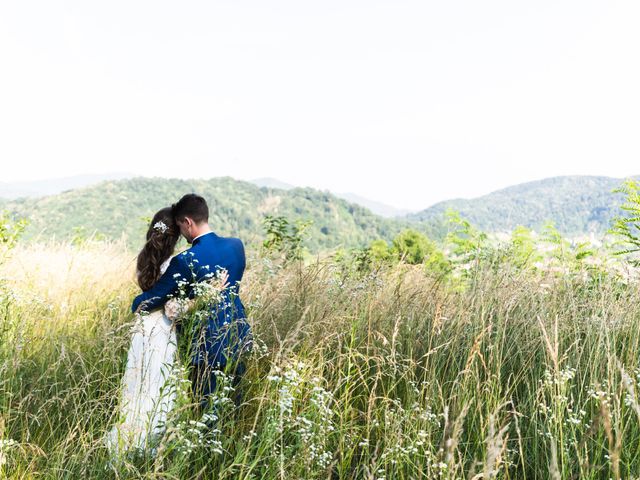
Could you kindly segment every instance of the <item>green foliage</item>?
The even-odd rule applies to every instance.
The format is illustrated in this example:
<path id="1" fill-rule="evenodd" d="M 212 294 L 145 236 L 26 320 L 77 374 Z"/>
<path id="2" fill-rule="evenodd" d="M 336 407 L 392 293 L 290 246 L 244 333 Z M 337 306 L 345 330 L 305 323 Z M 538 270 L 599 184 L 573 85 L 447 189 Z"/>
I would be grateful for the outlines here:
<path id="1" fill-rule="evenodd" d="M 462 263 L 466 263 L 478 259 L 484 248 L 486 248 L 488 239 L 487 234 L 477 229 L 467 220 L 462 218 L 458 212 L 449 209 L 446 214 L 450 229 L 446 239 L 446 243 L 452 246 L 452 254 Z"/>
<path id="2" fill-rule="evenodd" d="M 10 249 L 14 247 L 26 228 L 28 224 L 26 219 L 13 220 L 7 212 L 2 212 L 0 215 L 0 244 L 4 246 L 5 249 Z"/>
<path id="3" fill-rule="evenodd" d="M 430 253 L 436 247 L 428 238 L 415 230 L 406 229 L 393 239 L 393 249 L 401 260 L 409 264 L 421 264 Z"/>
<path id="4" fill-rule="evenodd" d="M 445 275 L 450 272 L 451 268 L 450 262 L 445 257 L 444 253 L 440 250 L 436 244 L 423 234 L 414 230 L 409 229 L 403 231 L 393 239 L 392 248 L 392 252 L 398 260 L 412 265 L 423 264 L 427 270 L 438 275 Z"/>
<path id="5" fill-rule="evenodd" d="M 286 260 L 298 260 L 302 259 L 303 249 L 303 244 L 305 233 L 312 222 L 305 222 L 299 220 L 292 224 L 283 216 L 278 216 L 266 215 L 263 221 L 266 237 L 262 245 L 265 252 L 270 253 L 276 252 L 283 255 Z"/>
<path id="6" fill-rule="evenodd" d="M 625 215 L 615 217 L 610 232 L 619 238 L 618 245 L 617 255 L 633 255 L 640 251 L 640 184 L 634 180 L 628 180 L 619 188 L 613 191 L 626 194 L 626 201 L 621 207 Z M 640 261 L 636 258 L 630 259 L 635 265 L 639 265 Z"/>
<path id="7" fill-rule="evenodd" d="M 380 263 L 389 261 L 393 256 L 393 252 L 386 240 L 381 239 L 372 241 L 369 246 L 368 253 L 372 260 L 372 261 Z"/>
<path id="8" fill-rule="evenodd" d="M 543 241 L 552 247 L 548 254 L 562 264 L 575 267 L 579 267 L 583 260 L 593 255 L 594 251 L 589 242 L 579 242 L 572 244 L 565 238 L 561 234 L 551 222 L 545 225 L 542 237 Z"/>
<path id="9" fill-rule="evenodd" d="M 511 237 L 511 247 L 510 252 L 511 258 L 516 265 L 522 268 L 529 267 L 542 260 L 543 256 L 538 250 L 536 242 L 531 231 L 527 228 L 523 226 L 518 226 L 513 231 Z"/>

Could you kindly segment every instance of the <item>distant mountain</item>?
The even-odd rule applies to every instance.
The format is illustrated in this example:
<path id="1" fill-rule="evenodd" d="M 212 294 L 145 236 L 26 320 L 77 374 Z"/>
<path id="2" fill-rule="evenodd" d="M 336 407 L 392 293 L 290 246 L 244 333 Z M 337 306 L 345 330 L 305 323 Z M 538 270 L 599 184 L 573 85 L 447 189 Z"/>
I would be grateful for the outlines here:
<path id="1" fill-rule="evenodd" d="M 249 181 L 258 187 L 262 187 L 274 189 L 290 190 L 291 189 L 296 188 L 295 186 L 278 180 L 273 178 L 266 177 L 264 178 L 260 178 Z"/>
<path id="2" fill-rule="evenodd" d="M 364 207 L 376 214 L 386 218 L 402 217 L 410 213 L 410 211 L 396 208 L 358 195 L 353 193 L 342 193 L 330 192 L 335 196 Z M 261 178 L 250 181 L 256 186 L 276 189 L 289 190 L 295 188 L 295 186 L 278 180 L 273 178 Z"/>
<path id="3" fill-rule="evenodd" d="M 410 214 L 410 211 L 405 209 L 401 209 L 368 199 L 352 193 L 336 193 L 335 195 L 348 201 L 362 206 L 369 209 L 374 213 L 383 217 L 388 218 L 402 217 Z"/>
<path id="4" fill-rule="evenodd" d="M 125 173 L 111 173 L 107 174 L 82 175 L 50 179 L 37 181 L 15 182 L 0 182 L 0 198 L 13 199 L 23 197 L 38 197 L 60 193 L 67 190 L 81 188 L 107 180 L 115 180 L 134 177 L 136 175 Z"/>
<path id="5" fill-rule="evenodd" d="M 611 192 L 623 183 L 624 179 L 595 176 L 563 176 L 525 183 L 503 189 L 475 199 L 459 199 L 441 202 L 425 210 L 405 217 L 413 221 L 429 221 L 441 217 L 446 210 L 451 209 L 456 210 L 473 224 L 486 231 L 511 231 L 514 227 L 521 225 L 534 229 L 539 229 L 548 221 L 552 221 L 561 232 L 568 234 L 603 233 L 610 227 L 612 218 L 620 213 L 619 206 L 624 202 L 624 195 Z"/>
<path id="6" fill-rule="evenodd" d="M 84 235 L 95 233 L 111 238 L 118 238 L 124 234 L 132 248 L 140 248 L 148 220 L 157 210 L 176 201 L 185 193 L 196 192 L 204 196 L 210 205 L 210 224 L 219 234 L 239 236 L 248 244 L 257 244 L 264 238 L 262 220 L 266 214 L 283 215 L 292 221 L 312 220 L 308 240 L 304 243 L 314 252 L 341 246 L 348 247 L 363 246 L 378 238 L 390 240 L 401 230 L 411 224 L 406 220 L 384 219 L 363 208 L 328 193 L 306 188 L 295 188 L 288 190 L 261 188 L 251 183 L 224 177 L 205 180 L 189 180 L 154 178 L 137 178 L 115 181 L 108 181 L 92 186 L 41 198 L 24 198 L 6 202 L 1 206 L 15 216 L 27 218 L 30 223 L 25 233 L 26 239 L 70 239 L 80 233 Z M 426 224 L 420 224 L 416 227 L 432 236 L 436 231 Z"/>

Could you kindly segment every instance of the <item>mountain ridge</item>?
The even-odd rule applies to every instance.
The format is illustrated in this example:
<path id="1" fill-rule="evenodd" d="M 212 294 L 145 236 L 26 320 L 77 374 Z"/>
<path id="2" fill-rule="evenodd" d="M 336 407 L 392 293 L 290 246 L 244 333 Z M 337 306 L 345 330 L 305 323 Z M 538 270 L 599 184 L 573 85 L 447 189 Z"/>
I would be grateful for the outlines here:
<path id="1" fill-rule="evenodd" d="M 27 218 L 30 222 L 24 236 L 27 241 L 53 239 L 68 240 L 96 233 L 107 238 L 117 238 L 124 234 L 133 248 L 138 248 L 141 244 L 149 217 L 160 208 L 176 201 L 184 193 L 197 192 L 206 197 L 211 206 L 210 223 L 214 229 L 223 235 L 239 236 L 249 244 L 259 245 L 264 235 L 262 222 L 265 215 L 282 215 L 291 222 L 312 220 L 306 243 L 311 252 L 344 247 L 362 247 L 379 238 L 389 241 L 403 229 L 413 228 L 439 240 L 446 234 L 445 211 L 453 209 L 479 229 L 489 232 L 506 232 L 520 225 L 540 231 L 549 220 L 565 235 L 603 234 L 610 227 L 613 217 L 620 214 L 624 195 L 612 191 L 622 185 L 624 179 L 598 176 L 565 176 L 538 180 L 508 187 L 474 199 L 456 199 L 438 203 L 420 212 L 401 218 L 384 218 L 359 205 L 343 199 L 327 191 L 295 187 L 286 190 L 264 186 L 260 187 L 251 182 L 225 177 L 192 180 L 139 177 L 121 180 L 108 180 L 95 185 L 38 198 L 0 199 L 0 208 L 15 217 Z"/>
<path id="2" fill-rule="evenodd" d="M 240 236 L 246 243 L 257 245 L 263 240 L 262 221 L 266 214 L 285 216 L 290 222 L 312 220 L 306 244 L 312 252 L 342 247 L 361 247 L 378 238 L 390 240 L 403 229 L 412 226 L 408 220 L 385 219 L 356 204 L 350 203 L 329 193 L 306 188 L 294 188 L 287 191 L 256 186 L 252 183 L 227 177 L 192 180 L 138 177 L 132 179 L 105 181 L 96 185 L 39 198 L 24 198 L 3 202 L 0 206 L 15 217 L 27 218 L 29 222 L 25 235 L 25 240 L 41 240 L 51 238 L 66 240 L 93 233 L 110 238 L 117 238 L 124 234 L 133 248 L 141 247 L 148 220 L 158 209 L 175 202 L 185 193 L 196 192 L 204 196 L 210 205 L 210 223 L 213 229 L 224 235 Z M 417 227 L 427 233 L 428 228 L 422 224 Z"/>
<path id="3" fill-rule="evenodd" d="M 426 221 L 442 216 L 449 208 L 458 211 L 461 216 L 485 231 L 509 231 L 520 225 L 539 230 L 549 221 L 553 222 L 562 233 L 569 234 L 592 233 L 604 233 L 608 228 L 613 218 L 620 213 L 620 206 L 624 201 L 624 196 L 612 191 L 621 186 L 626 178 L 572 175 L 574 176 L 557 176 L 510 186 L 479 197 L 468 199 L 460 198 L 439 202 L 426 209 L 404 217 L 415 222 Z M 640 176 L 626 177 L 637 180 Z"/>

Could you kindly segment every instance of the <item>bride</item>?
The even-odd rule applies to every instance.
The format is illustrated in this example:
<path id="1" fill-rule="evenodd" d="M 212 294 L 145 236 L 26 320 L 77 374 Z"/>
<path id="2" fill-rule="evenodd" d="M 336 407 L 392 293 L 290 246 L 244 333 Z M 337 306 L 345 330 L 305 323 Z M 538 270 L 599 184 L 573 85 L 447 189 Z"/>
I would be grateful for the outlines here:
<path id="1" fill-rule="evenodd" d="M 163 309 L 158 309 L 142 315 L 137 313 L 127 358 L 126 368 L 122 381 L 118 421 L 106 437 L 107 446 L 114 456 L 125 451 L 144 450 L 162 434 L 167 416 L 175 401 L 175 391 L 167 382 L 176 356 L 176 333 L 172 322 Z M 171 208 L 160 209 L 153 217 L 146 235 L 146 242 L 137 258 L 137 282 L 143 291 L 149 290 L 157 281 L 167 268 L 179 237 L 179 230 L 172 216 Z"/>
<path id="2" fill-rule="evenodd" d="M 104 439 L 113 457 L 126 452 L 141 452 L 154 445 L 163 433 L 168 414 L 175 403 L 176 393 L 175 387 L 169 381 L 177 350 L 175 322 L 195 305 L 195 300 L 183 299 L 171 299 L 162 308 L 143 313 L 136 313 L 124 376 L 122 380 L 118 420 Z M 180 235 L 179 228 L 173 217 L 171 207 L 166 207 L 157 212 L 152 219 L 146 235 L 146 242 L 137 258 L 137 282 L 143 291 L 149 290 L 167 270 Z M 211 292 L 222 291 L 228 286 L 228 272 L 223 270 L 208 280 Z"/>

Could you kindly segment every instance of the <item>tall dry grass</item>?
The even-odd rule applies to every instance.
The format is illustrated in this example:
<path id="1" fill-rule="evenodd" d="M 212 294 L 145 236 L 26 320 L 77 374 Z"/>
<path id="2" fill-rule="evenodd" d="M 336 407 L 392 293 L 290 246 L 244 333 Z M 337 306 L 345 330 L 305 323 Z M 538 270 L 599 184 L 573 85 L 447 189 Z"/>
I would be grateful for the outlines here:
<path id="1" fill-rule="evenodd" d="M 119 379 L 123 371 L 131 321 L 129 303 L 136 290 L 132 280 L 132 257 L 115 244 L 90 243 L 80 246 L 20 247 L 0 271 L 7 280 L 0 306 L 0 475 L 9 478 L 358 478 L 370 479 L 456 478 L 632 478 L 640 475 L 639 336 L 640 301 L 637 284 L 590 266 L 560 274 L 520 268 L 503 255 L 488 256 L 465 272 L 464 282 L 453 284 L 419 266 L 395 265 L 361 274 L 329 260 L 279 267 L 254 257 L 242 288 L 257 343 L 241 384 L 243 403 L 238 409 L 230 402 L 235 393 L 224 377 L 218 396 L 220 420 L 215 431 L 200 427 L 186 396 L 156 455 L 143 455 L 112 463 L 100 439 L 116 418 Z"/>

